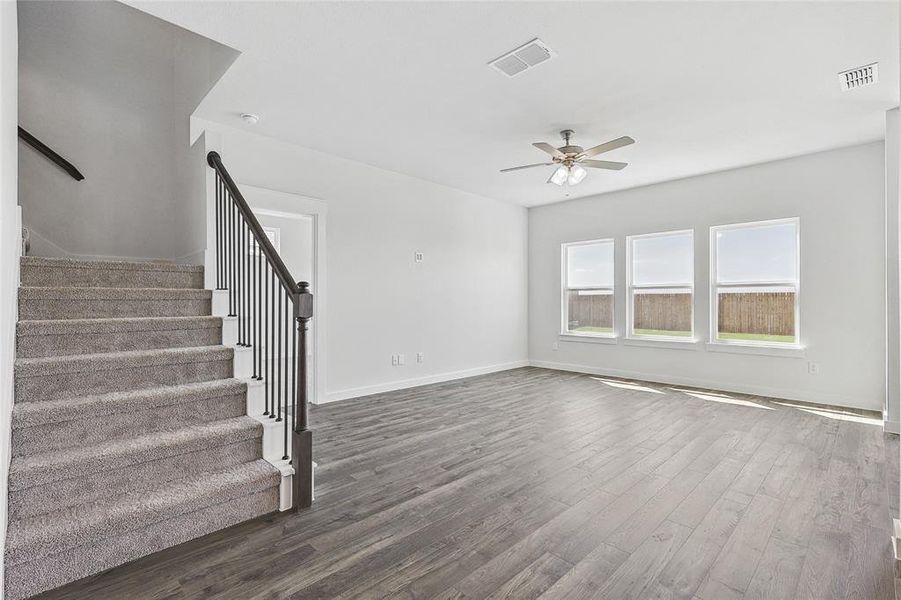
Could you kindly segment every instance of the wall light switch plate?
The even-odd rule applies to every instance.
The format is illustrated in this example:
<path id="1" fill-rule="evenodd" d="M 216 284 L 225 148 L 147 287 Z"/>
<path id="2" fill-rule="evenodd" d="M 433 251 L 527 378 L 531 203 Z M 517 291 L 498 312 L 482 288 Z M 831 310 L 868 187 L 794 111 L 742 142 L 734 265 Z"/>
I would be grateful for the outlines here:
<path id="1" fill-rule="evenodd" d="M 398 365 L 402 366 L 405 365 L 405 355 L 403 354 L 399 354 L 398 357 Z"/>
<path id="2" fill-rule="evenodd" d="M 424 353 L 422 352 L 418 352 L 416 356 L 416 362 L 420 364 L 424 363 Z"/>

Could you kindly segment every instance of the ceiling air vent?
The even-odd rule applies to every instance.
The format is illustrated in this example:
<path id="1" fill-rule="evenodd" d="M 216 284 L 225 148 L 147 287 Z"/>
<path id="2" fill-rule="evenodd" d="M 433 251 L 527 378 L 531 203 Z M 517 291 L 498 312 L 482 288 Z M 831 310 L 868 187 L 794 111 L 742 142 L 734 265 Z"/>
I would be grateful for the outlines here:
<path id="1" fill-rule="evenodd" d="M 512 77 L 552 58 L 556 53 L 540 40 L 537 38 L 490 62 L 489 65 L 508 76 Z"/>
<path id="2" fill-rule="evenodd" d="M 878 79 L 878 62 L 844 71 L 839 73 L 840 84 L 843 91 L 847 91 L 877 83 Z"/>

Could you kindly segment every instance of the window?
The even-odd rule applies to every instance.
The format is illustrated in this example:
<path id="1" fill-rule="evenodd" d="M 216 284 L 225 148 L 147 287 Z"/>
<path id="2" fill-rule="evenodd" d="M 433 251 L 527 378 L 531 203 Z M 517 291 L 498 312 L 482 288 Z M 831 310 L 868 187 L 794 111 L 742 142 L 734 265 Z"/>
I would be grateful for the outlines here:
<path id="1" fill-rule="evenodd" d="M 693 232 L 688 230 L 632 236 L 627 237 L 628 267 L 628 287 L 629 337 L 645 338 L 690 340 L 693 336 Z"/>
<path id="2" fill-rule="evenodd" d="M 569 334 L 612 337 L 614 333 L 613 311 L 614 307 L 614 243 L 612 239 L 563 244 L 563 332 Z"/>
<path id="3" fill-rule="evenodd" d="M 715 335 L 715 342 L 760 345 L 797 345 L 799 340 L 798 300 L 799 288 L 799 221 L 793 218 L 751 223 L 711 227 L 711 289 L 712 299 L 711 330 Z"/>

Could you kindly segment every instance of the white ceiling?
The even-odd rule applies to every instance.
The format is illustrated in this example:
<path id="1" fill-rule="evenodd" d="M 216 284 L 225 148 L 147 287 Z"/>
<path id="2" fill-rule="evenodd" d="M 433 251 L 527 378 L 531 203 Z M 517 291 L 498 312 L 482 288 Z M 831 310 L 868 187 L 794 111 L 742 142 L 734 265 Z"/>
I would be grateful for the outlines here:
<path id="1" fill-rule="evenodd" d="M 128 0 L 131 5 L 244 52 L 198 109 L 197 116 L 244 128 L 238 114 L 251 111 L 263 116 L 253 131 L 332 154 L 490 197 L 530 205 L 605 192 L 883 138 L 883 111 L 899 104 L 899 6 L 897 2 L 342 2 L 151 2 Z M 543 161 L 544 155 L 529 145 L 534 141 L 558 142 L 557 130 L 575 128 L 575 143 L 588 147 L 627 134 L 638 143 L 597 158 L 630 162 L 623 172 L 592 171 L 581 186 L 563 189 L 544 183 L 552 167 L 500 174 L 500 168 Z M 557 58 L 509 79 L 486 65 L 488 61 L 538 36 L 559 54 Z M 880 84 L 851 92 L 840 92 L 837 71 L 876 61 L 880 63 Z"/>

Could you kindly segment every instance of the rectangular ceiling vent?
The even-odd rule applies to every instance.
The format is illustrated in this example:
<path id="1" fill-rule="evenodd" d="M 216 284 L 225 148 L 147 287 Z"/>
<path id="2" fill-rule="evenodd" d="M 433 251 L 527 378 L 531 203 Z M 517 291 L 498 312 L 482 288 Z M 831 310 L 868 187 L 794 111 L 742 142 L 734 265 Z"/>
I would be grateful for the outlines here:
<path id="1" fill-rule="evenodd" d="M 878 80 L 878 62 L 844 71 L 839 74 L 840 83 L 842 91 L 847 91 L 870 85 L 876 84 Z"/>
<path id="2" fill-rule="evenodd" d="M 489 65 L 508 76 L 512 77 L 548 60 L 557 54 L 537 38 L 490 62 Z"/>

